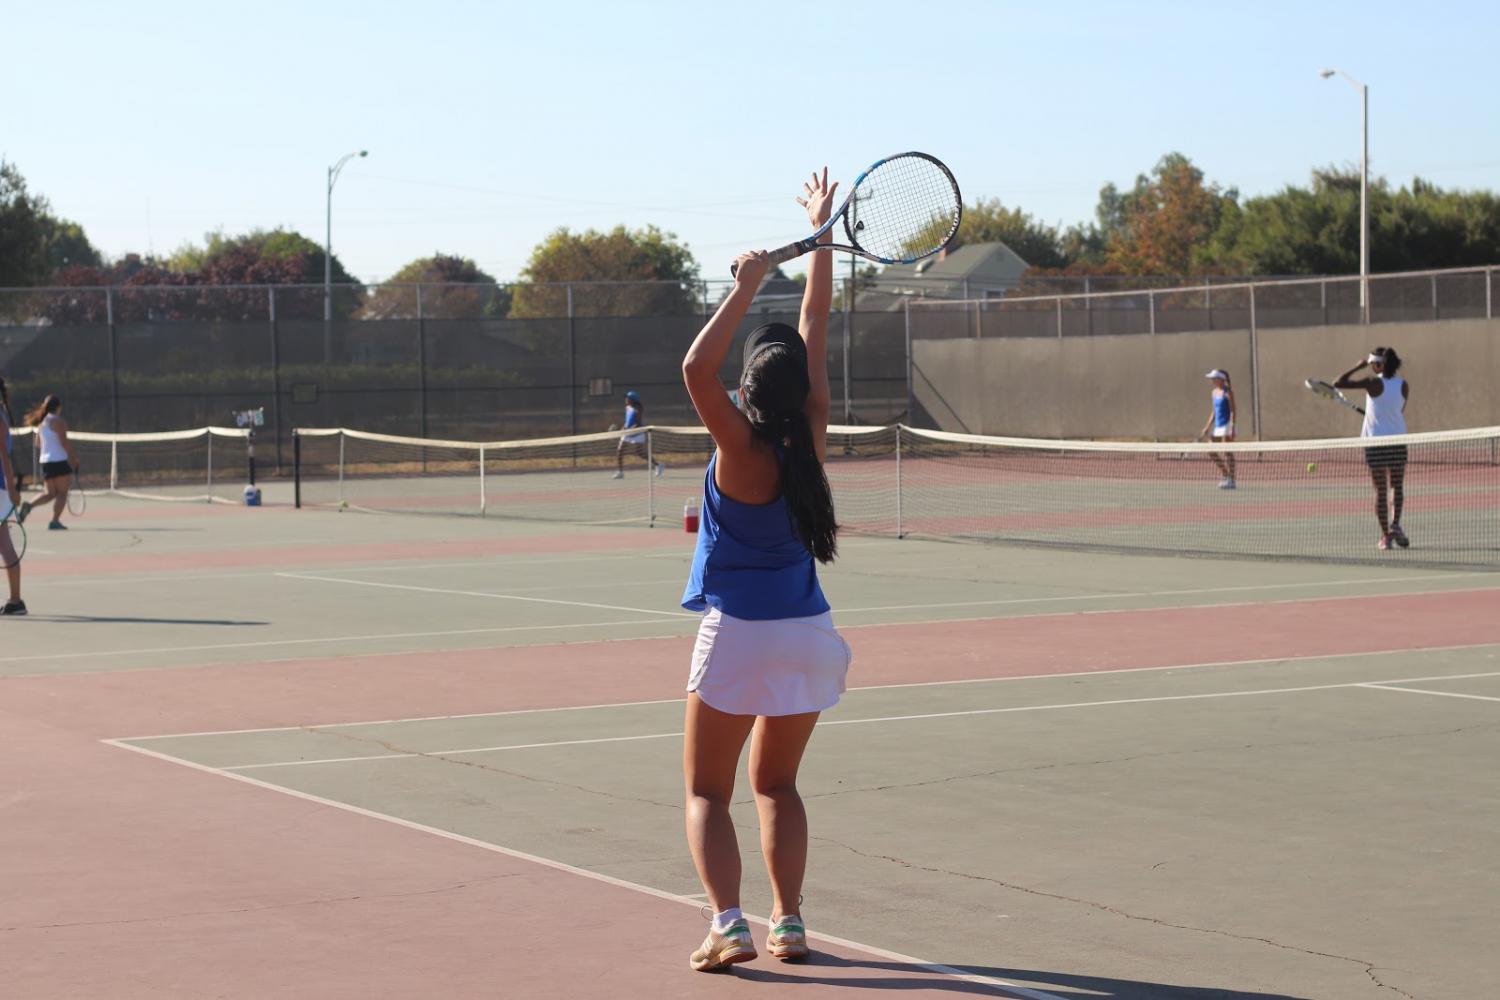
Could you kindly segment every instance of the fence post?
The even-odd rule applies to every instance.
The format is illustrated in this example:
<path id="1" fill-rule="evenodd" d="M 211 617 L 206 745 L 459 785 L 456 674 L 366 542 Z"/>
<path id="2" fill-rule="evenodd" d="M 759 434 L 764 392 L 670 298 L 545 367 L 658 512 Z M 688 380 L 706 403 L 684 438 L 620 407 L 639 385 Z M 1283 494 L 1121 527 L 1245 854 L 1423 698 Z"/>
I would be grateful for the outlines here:
<path id="1" fill-rule="evenodd" d="M 1258 330 L 1257 326 L 1255 285 L 1248 285 L 1249 294 L 1249 323 L 1252 402 L 1252 414 L 1256 439 L 1262 440 L 1261 391 L 1259 371 Z"/>
<path id="2" fill-rule="evenodd" d="M 1214 331 L 1214 325 L 1211 293 L 1212 285 L 1212 276 L 1205 277 L 1205 308 L 1207 315 L 1207 325 L 1210 332 Z"/>
<path id="3" fill-rule="evenodd" d="M 1327 285 L 1326 279 L 1319 282 L 1320 292 L 1320 306 L 1323 325 L 1327 326 L 1328 322 Z"/>
<path id="4" fill-rule="evenodd" d="M 570 433 L 576 435 L 578 431 L 578 415 L 576 385 L 577 385 L 575 356 L 576 348 L 576 329 L 575 324 L 573 286 L 571 282 L 566 287 L 566 296 L 568 339 L 567 351 L 568 357 L 568 389 L 570 416 Z"/>
<path id="5" fill-rule="evenodd" d="M 1485 315 L 1486 319 L 1493 319 L 1492 298 L 1492 291 L 1494 276 L 1494 267 L 1486 268 L 1485 299 Z"/>
<path id="6" fill-rule="evenodd" d="M 279 378 L 279 353 L 275 287 L 271 285 L 268 289 L 268 305 L 272 394 L 272 419 L 276 448 L 276 467 L 278 476 L 283 474 L 283 450 L 281 404 Z"/>
<path id="7" fill-rule="evenodd" d="M 425 321 L 423 311 L 423 286 L 419 282 L 416 286 L 417 346 L 419 421 L 419 436 L 425 438 L 428 433 L 427 368 L 425 337 Z M 424 448 L 424 470 L 426 465 Z"/>
<path id="8" fill-rule="evenodd" d="M 1437 275 L 1434 274 L 1430 276 L 1430 291 L 1432 314 L 1432 318 L 1435 320 L 1439 319 L 1438 286 L 1437 279 Z"/>
<path id="9" fill-rule="evenodd" d="M 1093 336 L 1091 279 L 1085 275 L 1084 280 L 1084 289 L 1086 320 L 1086 335 Z"/>
<path id="10" fill-rule="evenodd" d="M 1154 290 L 1148 290 L 1148 309 L 1149 331 L 1153 336 L 1156 332 L 1156 316 L 1154 300 Z"/>
<path id="11" fill-rule="evenodd" d="M 842 370 L 844 413 L 843 422 L 847 425 L 852 423 L 851 362 L 852 336 L 852 309 L 854 289 L 852 280 L 844 278 L 845 292 L 843 305 Z"/>
<path id="12" fill-rule="evenodd" d="M 709 315 L 709 293 L 707 279 L 700 282 L 701 286 L 702 306 L 702 316 L 706 319 Z"/>
<path id="13" fill-rule="evenodd" d="M 896 468 L 896 535 L 898 539 L 903 537 L 903 505 L 902 488 L 903 484 L 901 463 L 902 455 L 902 425 L 898 423 L 896 427 L 896 442 L 895 446 Z"/>
<path id="14" fill-rule="evenodd" d="M 106 311 L 110 376 L 111 430 L 117 434 L 120 430 L 118 362 L 117 349 L 117 332 L 114 314 L 113 292 L 112 287 L 106 287 Z"/>
<path id="15" fill-rule="evenodd" d="M 910 423 L 915 423 L 914 404 L 912 342 L 912 334 L 910 314 L 910 297 L 904 297 L 903 302 L 905 342 L 906 408 L 906 420 Z"/>

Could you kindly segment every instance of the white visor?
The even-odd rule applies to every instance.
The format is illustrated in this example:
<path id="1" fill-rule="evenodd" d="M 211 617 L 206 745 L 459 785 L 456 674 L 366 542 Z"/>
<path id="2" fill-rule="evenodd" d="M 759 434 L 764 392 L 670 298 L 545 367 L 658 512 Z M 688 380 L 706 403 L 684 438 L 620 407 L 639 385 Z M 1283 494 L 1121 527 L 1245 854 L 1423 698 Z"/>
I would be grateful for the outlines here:
<path id="1" fill-rule="evenodd" d="M 1384 358 L 1382 356 L 1371 353 L 1367 358 L 1367 363 L 1384 363 Z"/>

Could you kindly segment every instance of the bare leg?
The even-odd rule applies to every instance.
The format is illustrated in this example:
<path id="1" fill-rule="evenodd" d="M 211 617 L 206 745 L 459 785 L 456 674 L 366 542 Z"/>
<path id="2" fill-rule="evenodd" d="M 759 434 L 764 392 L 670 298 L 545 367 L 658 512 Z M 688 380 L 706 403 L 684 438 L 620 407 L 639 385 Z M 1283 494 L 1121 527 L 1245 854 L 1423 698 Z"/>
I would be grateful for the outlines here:
<path id="1" fill-rule="evenodd" d="M 54 478 L 50 492 L 55 496 L 53 503 L 53 522 L 60 521 L 61 517 L 67 506 L 67 498 L 71 484 L 71 476 L 65 475 Z"/>
<path id="2" fill-rule="evenodd" d="M 819 715 L 815 712 L 788 716 L 760 718 L 755 725 L 750 758 L 750 777 L 755 796 L 760 825 L 761 846 L 773 889 L 773 919 L 788 914 L 799 914 L 808 853 L 808 828 L 805 808 L 796 785 L 799 766 Z"/>
<path id="3" fill-rule="evenodd" d="M 16 602 L 21 600 L 21 575 L 20 560 L 16 551 L 11 537 L 9 524 L 5 523 L 0 529 L 0 557 L 4 562 L 9 590 L 9 602 Z"/>
<path id="4" fill-rule="evenodd" d="M 1406 468 L 1404 463 L 1391 466 L 1389 475 L 1392 492 L 1392 512 L 1391 525 L 1400 526 L 1404 503 L 1404 479 Z"/>
<path id="5" fill-rule="evenodd" d="M 701 883 L 715 912 L 740 906 L 741 857 L 729 809 L 740 754 L 755 722 L 755 716 L 732 715 L 711 708 L 692 692 L 687 699 L 684 750 L 687 839 Z"/>
<path id="6" fill-rule="evenodd" d="M 1376 498 L 1376 514 L 1382 534 L 1389 534 L 1388 506 L 1386 476 L 1386 470 L 1384 466 L 1379 466 L 1371 469 L 1371 475 L 1375 490 Z"/>
<path id="7" fill-rule="evenodd" d="M 1216 467 L 1224 478 L 1230 478 L 1232 475 L 1229 468 L 1225 463 L 1224 456 L 1219 453 L 1210 453 L 1210 457 Z"/>

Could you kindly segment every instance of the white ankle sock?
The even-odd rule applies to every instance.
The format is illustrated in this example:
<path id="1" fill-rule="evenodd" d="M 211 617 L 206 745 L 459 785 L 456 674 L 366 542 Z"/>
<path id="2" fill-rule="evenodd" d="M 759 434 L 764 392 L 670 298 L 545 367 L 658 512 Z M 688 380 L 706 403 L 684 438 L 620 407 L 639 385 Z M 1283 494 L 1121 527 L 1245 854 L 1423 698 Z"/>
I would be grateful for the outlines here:
<path id="1" fill-rule="evenodd" d="M 712 927 L 722 934 L 734 922 L 743 919 L 741 907 L 733 907 L 715 914 Z"/>

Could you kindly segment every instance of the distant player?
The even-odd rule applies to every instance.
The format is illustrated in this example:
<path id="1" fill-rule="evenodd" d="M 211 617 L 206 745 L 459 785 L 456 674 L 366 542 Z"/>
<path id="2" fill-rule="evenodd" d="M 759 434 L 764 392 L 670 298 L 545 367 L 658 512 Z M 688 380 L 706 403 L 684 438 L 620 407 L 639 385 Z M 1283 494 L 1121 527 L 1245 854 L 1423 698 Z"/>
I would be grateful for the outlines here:
<path id="1" fill-rule="evenodd" d="M 1403 363 L 1393 347 L 1376 347 L 1365 359 L 1338 378 L 1334 385 L 1336 389 L 1363 389 L 1367 395 L 1361 438 L 1377 438 L 1407 433 L 1404 413 L 1410 394 L 1410 383 L 1396 375 Z M 1392 544 L 1406 549 L 1410 543 L 1401 525 L 1404 502 L 1404 484 L 1408 459 L 1407 446 L 1398 445 L 1371 445 L 1365 449 L 1365 460 L 1370 471 L 1376 495 L 1376 514 L 1381 533 L 1377 548 L 1388 551 Z M 1373 377 L 1355 378 L 1356 373 L 1368 365 Z"/>
<path id="2" fill-rule="evenodd" d="M 1210 416 L 1199 435 L 1200 439 L 1211 435 L 1214 441 L 1231 442 L 1235 441 L 1235 428 L 1236 408 L 1230 377 L 1226 370 L 1215 368 L 1204 376 L 1212 381 Z M 1221 473 L 1222 477 L 1218 485 L 1222 489 L 1236 489 L 1236 468 L 1234 455 L 1230 453 L 1211 453 L 1210 457 Z"/>
<path id="3" fill-rule="evenodd" d="M 66 526 L 61 523 L 61 515 L 67 509 L 68 495 L 79 464 L 68 437 L 68 427 L 62 415 L 62 399 L 50 394 L 26 416 L 26 423 L 36 429 L 40 444 L 40 460 L 45 492 L 40 496 L 21 505 L 17 518 L 24 523 L 33 508 L 51 502 L 53 506 L 52 518 L 48 525 L 48 530 L 65 530 Z"/>
<path id="4" fill-rule="evenodd" d="M 19 514 L 20 496 L 11 448 L 12 444 L 11 427 L 12 415 L 7 387 L 4 379 L 0 377 L 0 470 L 9 502 L 9 509 Z M 4 562 L 10 598 L 0 608 L 0 615 L 27 615 L 27 607 L 21 597 L 21 578 L 20 557 L 13 545 L 8 516 L 0 525 L 0 557 Z"/>
<path id="5" fill-rule="evenodd" d="M 627 451 L 650 462 L 651 458 L 646 445 L 646 435 L 643 433 L 622 435 L 617 447 L 617 470 L 612 479 L 624 479 L 624 458 Z M 643 413 L 643 405 L 638 394 L 633 390 L 625 392 L 626 405 L 623 426 L 626 430 L 644 426 Z M 659 462 L 655 462 L 653 471 L 658 478 L 664 474 L 665 466 Z"/>

